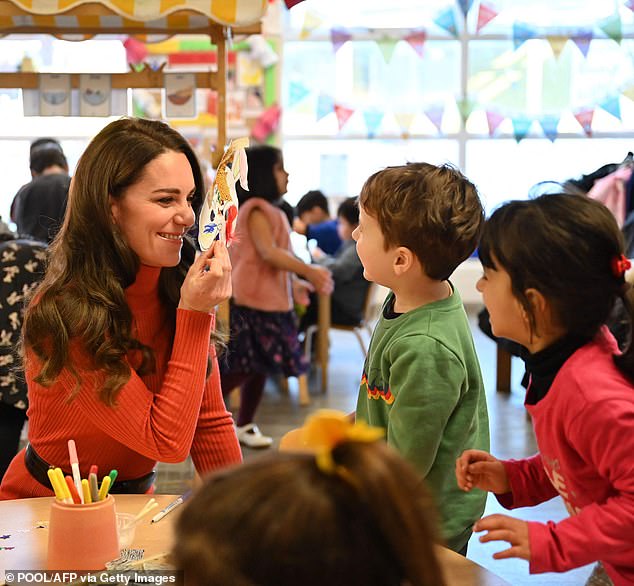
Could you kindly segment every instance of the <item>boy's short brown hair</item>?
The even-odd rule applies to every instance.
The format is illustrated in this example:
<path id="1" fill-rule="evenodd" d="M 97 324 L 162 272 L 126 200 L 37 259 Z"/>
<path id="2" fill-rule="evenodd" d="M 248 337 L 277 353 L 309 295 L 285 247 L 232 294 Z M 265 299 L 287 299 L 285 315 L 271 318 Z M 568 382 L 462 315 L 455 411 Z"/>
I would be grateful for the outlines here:
<path id="1" fill-rule="evenodd" d="M 388 167 L 370 176 L 362 188 L 359 201 L 364 211 L 376 219 L 384 236 L 386 249 L 392 246 L 403 246 L 409 249 L 416 255 L 428 277 L 439 280 L 447 279 L 459 264 L 469 257 L 476 248 L 484 225 L 484 211 L 475 186 L 456 168 L 448 164 L 437 166 L 427 163 L 409 163 L 402 166 Z"/>

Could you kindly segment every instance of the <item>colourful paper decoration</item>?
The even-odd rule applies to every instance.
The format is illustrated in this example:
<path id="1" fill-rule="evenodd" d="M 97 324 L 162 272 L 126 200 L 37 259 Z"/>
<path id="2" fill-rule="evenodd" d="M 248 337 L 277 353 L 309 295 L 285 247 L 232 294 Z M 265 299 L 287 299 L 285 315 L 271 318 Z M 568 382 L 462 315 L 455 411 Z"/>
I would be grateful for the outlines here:
<path id="1" fill-rule="evenodd" d="M 317 102 L 317 109 L 316 116 L 317 122 L 323 118 L 327 115 L 334 111 L 334 100 L 331 96 L 324 94 L 319 94 Z"/>
<path id="2" fill-rule="evenodd" d="M 303 100 L 310 94 L 310 90 L 305 86 L 299 82 L 291 81 L 289 85 L 289 107 L 292 107 Z"/>
<path id="3" fill-rule="evenodd" d="M 559 116 L 543 116 L 539 121 L 543 131 L 544 135 L 552 142 L 556 139 L 558 134 L 557 129 L 559 122 Z"/>
<path id="4" fill-rule="evenodd" d="M 198 240 L 201 250 L 208 250 L 216 240 L 226 243 L 228 247 L 234 235 L 238 209 L 238 199 L 235 185 L 239 181 L 242 188 L 248 191 L 247 176 L 248 172 L 245 148 L 249 145 L 249 138 L 242 138 L 232 140 L 222 157 L 217 169 L 213 185 L 206 195 L 200 214 Z"/>
<path id="5" fill-rule="evenodd" d="M 579 111 L 573 115 L 582 127 L 584 132 L 588 137 L 592 137 L 592 124 L 594 113 L 594 109 Z"/>
<path id="6" fill-rule="evenodd" d="M 564 47 L 568 40 L 568 37 L 560 35 L 547 35 L 547 40 L 550 45 L 552 51 L 555 58 L 558 59 Z"/>
<path id="7" fill-rule="evenodd" d="M 305 40 L 311 35 L 312 31 L 319 27 L 323 23 L 323 19 L 313 12 L 309 11 L 306 11 L 302 28 L 299 35 L 299 39 Z"/>
<path id="8" fill-rule="evenodd" d="M 529 131 L 533 120 L 523 116 L 521 116 L 516 118 L 512 118 L 513 129 L 514 135 L 515 140 L 519 143 L 523 138 L 525 138 Z"/>
<path id="9" fill-rule="evenodd" d="M 333 46 L 333 49 L 335 53 L 348 41 L 352 39 L 352 35 L 345 29 L 340 27 L 333 27 L 330 32 L 331 41 Z"/>
<path id="10" fill-rule="evenodd" d="M 571 39 L 580 50 L 584 57 L 587 57 L 590 45 L 593 38 L 593 30 L 585 30 L 574 34 Z"/>
<path id="11" fill-rule="evenodd" d="M 123 43 L 125 50 L 127 63 L 132 64 L 139 64 L 146 60 L 148 56 L 148 50 L 146 44 L 129 36 Z"/>
<path id="12" fill-rule="evenodd" d="M 304 1 L 305 0 L 284 0 L 286 7 L 289 9 L 298 4 Z"/>
<path id="13" fill-rule="evenodd" d="M 384 115 L 383 111 L 375 110 L 368 110 L 363 112 L 363 116 L 366 126 L 369 138 L 374 137 L 383 119 Z"/>
<path id="14" fill-rule="evenodd" d="M 628 8 L 633 11 L 634 11 L 634 0 L 628 0 L 625 5 Z"/>
<path id="15" fill-rule="evenodd" d="M 620 120 L 621 120 L 620 100 L 618 96 L 609 96 L 599 104 L 600 107 Z"/>
<path id="16" fill-rule="evenodd" d="M 526 41 L 537 37 L 537 33 L 535 29 L 531 26 L 524 23 L 516 22 L 513 23 L 512 32 L 513 42 L 515 50 L 516 50 Z"/>
<path id="17" fill-rule="evenodd" d="M 620 44 L 622 37 L 622 25 L 620 15 L 616 13 L 598 22 L 597 25 L 607 36 L 616 42 Z"/>
<path id="18" fill-rule="evenodd" d="M 458 0 L 458 4 L 464 16 L 466 17 L 473 4 L 473 0 Z"/>
<path id="19" fill-rule="evenodd" d="M 412 32 L 406 36 L 404 40 L 412 47 L 419 57 L 423 58 L 424 46 L 427 36 L 427 32 L 423 29 L 419 29 Z"/>
<path id="20" fill-rule="evenodd" d="M 259 116 L 251 130 L 251 136 L 260 142 L 263 142 L 274 132 L 278 125 L 281 114 L 281 110 L 278 105 L 273 105 L 268 108 Z"/>
<path id="21" fill-rule="evenodd" d="M 623 95 L 634 102 L 634 85 L 633 85 L 621 91 L 622 95 Z"/>
<path id="22" fill-rule="evenodd" d="M 486 111 L 486 115 L 489 132 L 489 136 L 493 136 L 496 130 L 504 120 L 505 118 L 504 116 L 496 112 L 492 111 Z"/>
<path id="23" fill-rule="evenodd" d="M 456 103 L 459 111 L 462 118 L 465 123 L 471 114 L 475 106 L 475 102 L 465 97 L 457 99 Z"/>
<path id="24" fill-rule="evenodd" d="M 389 63 L 392 57 L 397 44 L 397 40 L 389 37 L 384 37 L 377 41 L 377 44 L 381 52 L 386 63 Z"/>
<path id="25" fill-rule="evenodd" d="M 434 23 L 441 28 L 445 30 L 455 37 L 459 35 L 453 8 L 448 8 L 443 11 L 434 19 Z"/>
<path id="26" fill-rule="evenodd" d="M 343 127 L 347 122 L 354 112 L 354 109 L 345 107 L 346 106 L 334 103 L 334 109 L 338 124 L 339 131 L 341 131 Z"/>
<path id="27" fill-rule="evenodd" d="M 485 26 L 499 14 L 498 10 L 490 4 L 484 2 L 480 2 L 477 23 L 476 28 L 476 32 L 479 33 L 481 29 Z"/>
<path id="28" fill-rule="evenodd" d="M 434 125 L 437 128 L 438 132 L 442 134 L 442 130 L 441 128 L 442 124 L 442 120 L 444 113 L 444 108 L 440 106 L 436 106 L 425 110 L 425 114 Z"/>

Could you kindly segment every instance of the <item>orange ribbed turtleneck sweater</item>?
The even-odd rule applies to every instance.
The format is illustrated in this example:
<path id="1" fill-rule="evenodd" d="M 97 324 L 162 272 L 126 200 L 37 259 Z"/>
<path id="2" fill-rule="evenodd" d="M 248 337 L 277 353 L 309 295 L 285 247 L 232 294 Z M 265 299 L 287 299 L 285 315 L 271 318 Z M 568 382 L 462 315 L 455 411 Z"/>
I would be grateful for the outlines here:
<path id="1" fill-rule="evenodd" d="M 38 454 L 50 464 L 70 470 L 67 440 L 75 439 L 82 476 L 87 478 L 91 464 L 98 464 L 100 476 L 116 468 L 121 480 L 137 478 L 149 473 L 157 462 L 181 462 L 190 452 L 199 474 L 242 461 L 230 413 L 226 410 L 222 396 L 217 361 L 212 347 L 212 373 L 206 378 L 210 332 L 213 325 L 213 315 L 177 309 L 175 328 L 159 298 L 158 287 L 160 268 L 142 266 L 134 283 L 125 292 L 134 320 L 136 338 L 154 349 L 156 361 L 156 371 L 141 377 L 132 371 L 131 377 L 118 394 L 116 407 L 109 407 L 99 400 L 95 373 L 80 371 L 81 389 L 72 402 L 67 401 L 75 385 L 75 378 L 65 369 L 51 388 L 44 388 L 33 380 L 42 365 L 32 352 L 27 355 L 26 377 L 29 391 L 29 440 Z M 25 469 L 23 451 L 12 461 L 0 488 L 0 499 L 52 496 L 52 491 L 39 484 Z"/>

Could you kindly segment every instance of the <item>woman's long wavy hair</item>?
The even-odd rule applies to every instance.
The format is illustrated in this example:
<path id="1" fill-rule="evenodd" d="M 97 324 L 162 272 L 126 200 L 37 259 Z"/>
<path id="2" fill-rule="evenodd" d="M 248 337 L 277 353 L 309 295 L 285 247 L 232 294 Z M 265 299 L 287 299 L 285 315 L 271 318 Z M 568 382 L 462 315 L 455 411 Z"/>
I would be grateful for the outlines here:
<path id="1" fill-rule="evenodd" d="M 42 367 L 35 380 L 44 386 L 51 386 L 65 367 L 77 378 L 76 393 L 81 381 L 70 351 L 70 340 L 79 340 L 92 362 L 88 367 L 103 373 L 100 397 L 105 404 L 114 405 L 119 390 L 130 379 L 131 369 L 125 358 L 130 349 L 140 350 L 142 357 L 139 374 L 151 372 L 155 365 L 152 350 L 135 339 L 132 330 L 132 315 L 125 298 L 124 289 L 133 283 L 140 265 L 140 258 L 127 244 L 111 215 L 111 199 L 120 199 L 128 188 L 140 180 L 147 165 L 164 152 L 173 151 L 183 153 L 190 163 L 196 187 L 193 207 L 198 212 L 204 193 L 204 181 L 197 158 L 187 141 L 177 132 L 161 121 L 130 118 L 123 118 L 108 125 L 91 141 L 80 159 L 70 188 L 68 206 L 62 228 L 51 246 L 47 272 L 25 313 L 22 338 L 23 350 L 32 349 L 42 362 Z M 184 239 L 180 262 L 177 266 L 162 269 L 159 282 L 160 296 L 175 318 L 182 283 L 195 255 L 194 243 Z"/>

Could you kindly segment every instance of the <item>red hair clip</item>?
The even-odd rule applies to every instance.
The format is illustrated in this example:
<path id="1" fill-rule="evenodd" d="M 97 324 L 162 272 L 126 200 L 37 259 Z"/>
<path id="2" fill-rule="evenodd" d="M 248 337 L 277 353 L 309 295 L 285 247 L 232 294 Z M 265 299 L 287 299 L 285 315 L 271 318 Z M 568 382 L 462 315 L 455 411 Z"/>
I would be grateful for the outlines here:
<path id="1" fill-rule="evenodd" d="M 626 271 L 631 268 L 632 265 L 629 259 L 622 254 L 621 255 L 613 258 L 611 262 L 611 268 L 613 273 L 615 277 L 619 278 L 623 277 Z"/>

